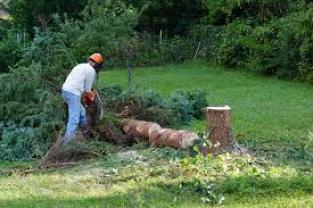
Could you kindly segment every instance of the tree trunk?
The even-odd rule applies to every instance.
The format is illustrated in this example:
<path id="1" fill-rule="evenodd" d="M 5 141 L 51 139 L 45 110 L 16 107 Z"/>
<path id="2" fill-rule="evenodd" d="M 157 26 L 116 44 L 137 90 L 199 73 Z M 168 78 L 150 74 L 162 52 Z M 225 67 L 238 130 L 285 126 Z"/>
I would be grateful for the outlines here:
<path id="1" fill-rule="evenodd" d="M 150 143 L 151 143 L 157 146 L 166 146 L 178 149 L 186 149 L 193 146 L 194 142 L 198 139 L 198 135 L 195 133 L 182 130 L 165 129 L 161 129 L 161 130 L 152 133 L 149 139 Z"/>
<path id="2" fill-rule="evenodd" d="M 133 120 L 129 120 L 125 119 L 123 122 L 123 130 L 127 135 L 139 138 L 146 140 L 149 140 L 151 134 L 156 131 L 158 131 L 162 128 L 156 123 L 143 121 Z"/>
<path id="3" fill-rule="evenodd" d="M 207 125 L 207 129 L 208 139 L 210 140 L 211 144 L 204 150 L 204 154 L 211 153 L 215 154 L 219 154 L 225 152 L 232 152 L 237 149 L 237 146 L 234 140 L 232 135 L 231 122 L 231 109 L 228 105 L 224 107 L 209 107 L 204 109 L 205 111 Z"/>
<path id="4" fill-rule="evenodd" d="M 145 140 L 149 140 L 149 142 L 157 146 L 166 146 L 175 148 L 180 149 L 185 149 L 191 147 L 194 143 L 194 141 L 198 139 L 198 135 L 192 132 L 175 130 L 169 129 L 162 129 L 160 125 L 156 123 L 136 120 L 129 120 L 125 119 L 123 122 L 123 130 L 126 135 L 139 138 Z"/>

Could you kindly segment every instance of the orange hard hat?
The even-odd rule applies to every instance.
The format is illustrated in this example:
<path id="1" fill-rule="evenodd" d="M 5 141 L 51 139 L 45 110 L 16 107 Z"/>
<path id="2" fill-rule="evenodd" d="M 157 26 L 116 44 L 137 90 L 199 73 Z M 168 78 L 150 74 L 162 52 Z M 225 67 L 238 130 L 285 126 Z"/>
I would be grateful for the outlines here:
<path id="1" fill-rule="evenodd" d="M 100 65 L 103 64 L 104 60 L 103 56 L 99 53 L 95 53 L 93 54 L 88 58 L 91 60 Z"/>

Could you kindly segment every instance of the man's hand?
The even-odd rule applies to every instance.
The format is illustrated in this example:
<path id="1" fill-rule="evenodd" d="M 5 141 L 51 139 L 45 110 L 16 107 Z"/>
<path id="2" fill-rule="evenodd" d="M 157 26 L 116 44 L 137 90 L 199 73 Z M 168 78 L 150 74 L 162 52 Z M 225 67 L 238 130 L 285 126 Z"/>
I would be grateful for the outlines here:
<path id="1" fill-rule="evenodd" d="M 92 104 L 94 100 L 96 93 L 96 91 L 94 90 L 86 92 L 83 94 L 84 100 L 84 101 L 88 106 Z"/>

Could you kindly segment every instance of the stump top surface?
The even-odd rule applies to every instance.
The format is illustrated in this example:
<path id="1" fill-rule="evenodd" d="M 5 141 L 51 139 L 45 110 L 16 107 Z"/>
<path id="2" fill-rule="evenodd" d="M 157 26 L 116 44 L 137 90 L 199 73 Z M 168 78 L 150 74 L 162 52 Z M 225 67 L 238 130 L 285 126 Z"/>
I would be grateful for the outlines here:
<path id="1" fill-rule="evenodd" d="M 230 110 L 232 109 L 228 106 L 223 106 L 225 107 L 208 107 L 204 109 L 208 111 L 209 110 L 221 111 Z"/>

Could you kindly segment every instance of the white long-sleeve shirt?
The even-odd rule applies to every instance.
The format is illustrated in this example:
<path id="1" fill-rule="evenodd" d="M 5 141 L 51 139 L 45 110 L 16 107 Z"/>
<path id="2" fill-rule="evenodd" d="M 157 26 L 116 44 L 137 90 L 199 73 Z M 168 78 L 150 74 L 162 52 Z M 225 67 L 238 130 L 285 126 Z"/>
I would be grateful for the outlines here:
<path id="1" fill-rule="evenodd" d="M 68 76 L 65 82 L 62 87 L 62 91 L 67 91 L 79 96 L 79 97 L 85 92 L 90 91 L 95 78 L 96 72 L 94 68 L 88 63 L 83 63 L 85 64 L 80 64 L 74 67 Z"/>

